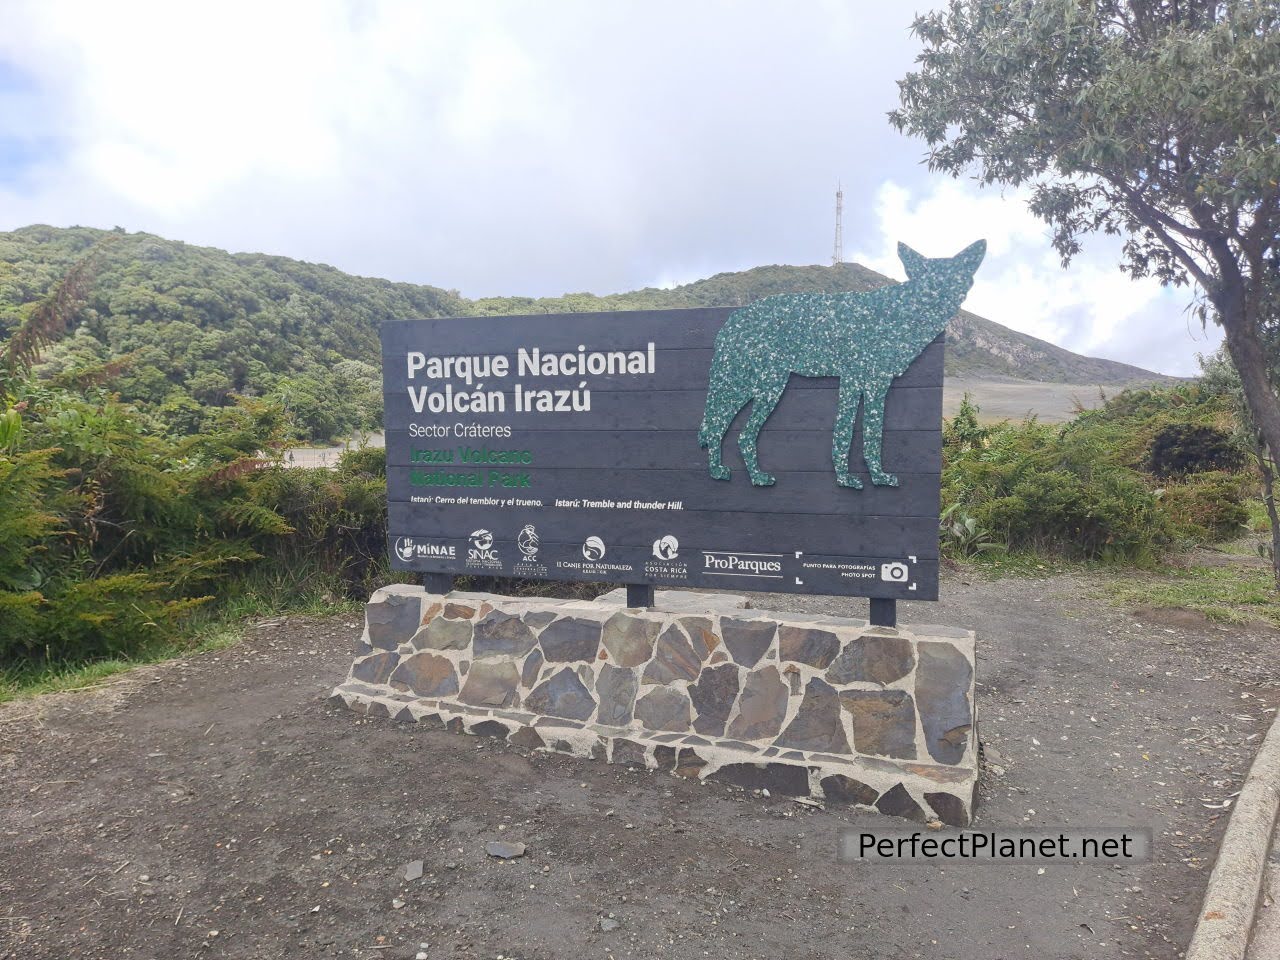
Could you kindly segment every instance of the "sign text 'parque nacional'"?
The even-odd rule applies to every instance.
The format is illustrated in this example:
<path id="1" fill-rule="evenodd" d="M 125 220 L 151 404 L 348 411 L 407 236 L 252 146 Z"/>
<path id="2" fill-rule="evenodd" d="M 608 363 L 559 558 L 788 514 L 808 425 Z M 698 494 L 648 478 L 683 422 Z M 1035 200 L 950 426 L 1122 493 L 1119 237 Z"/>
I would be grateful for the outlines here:
<path id="1" fill-rule="evenodd" d="M 959 309 L 986 248 L 980 240 L 953 258 L 927 259 L 900 244 L 907 282 L 860 293 L 778 295 L 738 308 L 392 321 L 382 327 L 390 545 L 394 568 L 427 572 L 921 599 L 936 599 L 944 328 Z"/>

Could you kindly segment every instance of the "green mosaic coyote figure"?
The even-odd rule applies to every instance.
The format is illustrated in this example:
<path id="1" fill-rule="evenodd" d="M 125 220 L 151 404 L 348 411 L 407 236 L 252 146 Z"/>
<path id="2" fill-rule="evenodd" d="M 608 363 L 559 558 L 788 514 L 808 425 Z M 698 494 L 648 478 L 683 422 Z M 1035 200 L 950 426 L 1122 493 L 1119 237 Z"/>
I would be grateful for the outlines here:
<path id="1" fill-rule="evenodd" d="M 832 451 L 836 480 L 840 486 L 860 489 L 863 482 L 849 473 L 849 454 L 860 404 L 862 411 L 864 456 L 873 484 L 897 486 L 897 476 L 884 472 L 881 462 L 885 400 L 891 384 L 942 331 L 961 306 L 987 248 L 982 239 L 951 258 L 929 259 L 900 243 L 897 250 L 908 277 L 906 282 L 857 293 L 777 295 L 763 299 L 733 312 L 717 334 L 699 443 L 709 451 L 709 472 L 714 479 L 729 480 L 731 471 L 721 463 L 722 441 L 735 416 L 750 402 L 751 414 L 739 434 L 739 446 L 753 486 L 770 486 L 776 479 L 759 467 L 757 443 L 760 431 L 781 398 L 791 375 L 840 378 Z"/>

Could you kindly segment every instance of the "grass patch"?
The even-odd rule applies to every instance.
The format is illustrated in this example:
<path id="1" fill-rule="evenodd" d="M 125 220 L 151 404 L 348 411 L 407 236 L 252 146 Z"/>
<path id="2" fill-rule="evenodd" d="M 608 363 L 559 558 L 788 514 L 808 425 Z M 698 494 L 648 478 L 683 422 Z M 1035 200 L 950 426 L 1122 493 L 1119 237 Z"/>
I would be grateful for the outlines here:
<path id="1" fill-rule="evenodd" d="M 313 577 L 301 591 L 296 577 L 258 573 L 229 583 L 228 595 L 215 606 L 198 608 L 178 634 L 142 645 L 128 656 L 85 662 L 57 661 L 26 662 L 0 667 L 0 703 L 51 693 L 88 689 L 136 667 L 232 646 L 243 638 L 247 628 L 255 621 L 277 616 L 320 616 L 360 610 L 364 604 L 344 598 L 336 584 L 323 577 Z"/>
<path id="2" fill-rule="evenodd" d="M 1106 584 L 1106 595 L 1114 601 L 1123 605 L 1190 609 L 1218 622 L 1241 625 L 1259 621 L 1280 628 L 1280 596 L 1276 593 L 1270 569 L 1230 566 L 1197 566 L 1156 575 L 1133 574 Z"/>
<path id="3" fill-rule="evenodd" d="M 1043 578 L 1073 572 L 1079 572 L 1108 566 L 1104 563 L 1049 555 L 1032 551 L 988 551 L 966 558 L 947 557 L 947 561 L 955 561 L 962 575 L 992 580 L 1008 577 Z"/>
<path id="4" fill-rule="evenodd" d="M 1247 517 L 1246 524 L 1253 533 L 1270 533 L 1270 521 L 1265 504 L 1261 499 L 1251 498 L 1244 501 Z"/>

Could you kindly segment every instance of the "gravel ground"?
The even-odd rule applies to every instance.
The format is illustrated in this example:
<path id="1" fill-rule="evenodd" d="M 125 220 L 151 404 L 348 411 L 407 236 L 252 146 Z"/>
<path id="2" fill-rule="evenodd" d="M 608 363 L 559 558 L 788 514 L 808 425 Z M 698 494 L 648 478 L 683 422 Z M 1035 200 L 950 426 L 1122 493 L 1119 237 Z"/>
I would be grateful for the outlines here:
<path id="1" fill-rule="evenodd" d="M 93 691 L 49 696 L 0 706 L 0 958 L 290 957 L 433 958 L 1024 958 L 1176 957 L 1189 938 L 1229 806 L 1279 699 L 1276 633 L 1215 626 L 1181 612 L 1147 611 L 1140 618 L 1096 599 L 1101 581 L 1080 575 L 970 583 L 952 574 L 938 604 L 902 604 L 901 621 L 949 623 L 978 630 L 980 736 L 990 751 L 975 828 L 1150 827 L 1156 840 L 1154 861 L 1137 866 L 879 866 L 835 863 L 835 838 L 840 827 L 896 828 L 897 821 L 847 810 L 814 810 L 788 800 L 559 756 L 531 754 L 506 744 L 363 718 L 328 705 L 324 696 L 344 674 L 359 625 L 351 615 L 259 623 L 240 646 L 137 671 Z M 759 595 L 757 607 L 864 615 L 865 600 Z M 527 844 L 523 858 L 504 861 L 485 856 L 485 842 L 500 839 Z M 423 860 L 422 877 L 404 881 L 403 865 Z"/>

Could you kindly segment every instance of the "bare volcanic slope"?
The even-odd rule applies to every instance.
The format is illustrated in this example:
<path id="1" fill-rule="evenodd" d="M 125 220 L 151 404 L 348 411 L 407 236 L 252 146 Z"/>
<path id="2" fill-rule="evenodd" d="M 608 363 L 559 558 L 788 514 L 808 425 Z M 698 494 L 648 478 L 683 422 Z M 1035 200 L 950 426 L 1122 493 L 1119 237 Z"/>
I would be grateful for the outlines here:
<path id="1" fill-rule="evenodd" d="M 870 290 L 897 281 L 859 264 L 845 263 L 833 267 L 772 265 L 719 275 L 670 289 L 649 288 L 602 297 L 584 293 L 538 299 L 517 297 L 491 298 L 473 301 L 477 313 L 539 313 L 742 305 L 770 295 L 799 292 L 836 292 Z M 947 376 L 975 381 L 1006 378 L 1052 383 L 1117 387 L 1173 382 L 1177 379 L 1117 361 L 1084 356 L 1011 329 L 965 310 L 949 324 L 946 366 Z"/>

